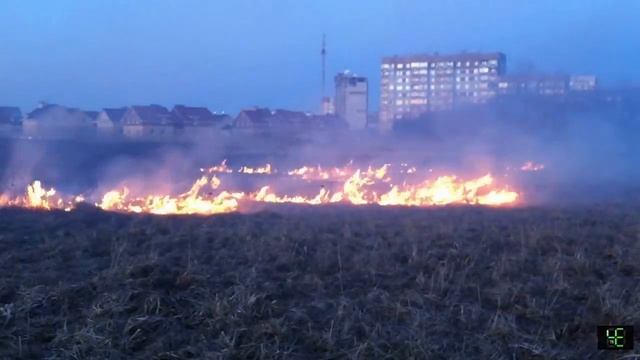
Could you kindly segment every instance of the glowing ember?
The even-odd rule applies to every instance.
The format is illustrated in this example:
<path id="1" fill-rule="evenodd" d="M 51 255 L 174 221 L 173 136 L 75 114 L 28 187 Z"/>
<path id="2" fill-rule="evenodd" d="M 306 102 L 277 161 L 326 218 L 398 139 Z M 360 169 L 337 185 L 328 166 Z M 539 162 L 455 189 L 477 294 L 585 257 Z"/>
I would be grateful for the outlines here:
<path id="1" fill-rule="evenodd" d="M 301 179 L 309 181 L 324 180 L 339 181 L 343 181 L 352 176 L 354 171 L 350 164 L 346 166 L 341 168 L 337 168 L 323 169 L 321 166 L 313 167 L 304 166 L 297 169 L 292 170 L 288 172 L 288 175 L 301 178 Z"/>
<path id="2" fill-rule="evenodd" d="M 338 203 L 361 205 L 374 204 L 384 206 L 427 206 L 457 204 L 489 205 L 493 206 L 513 204 L 518 200 L 518 193 L 504 188 L 498 188 L 494 183 L 494 178 L 489 174 L 475 179 L 463 180 L 455 176 L 441 176 L 432 180 L 427 178 L 411 184 L 407 183 L 403 176 L 401 183 L 394 183 L 393 174 L 421 173 L 414 167 L 402 166 L 399 172 L 393 173 L 389 163 L 377 168 L 370 166 L 364 170 L 354 169 L 351 165 L 341 168 L 323 169 L 319 166 L 315 167 L 303 167 L 286 172 L 290 177 L 307 181 L 322 180 L 331 180 L 339 183 L 328 187 L 322 186 L 318 192 L 309 196 L 297 194 L 278 194 L 272 188 L 278 184 L 260 186 L 256 191 L 242 192 L 223 188 L 223 181 L 215 175 L 234 172 L 223 163 L 209 169 L 201 169 L 205 174 L 195 181 L 189 190 L 179 195 L 157 194 L 134 196 L 129 188 L 111 190 L 97 197 L 96 206 L 105 210 L 141 213 L 166 214 L 212 214 L 234 212 L 250 207 L 252 203 L 289 203 L 315 205 Z M 48 209 L 61 209 L 70 210 L 79 202 L 85 201 L 85 197 L 80 195 L 67 197 L 61 196 L 53 189 L 45 189 L 39 181 L 34 181 L 27 189 L 25 195 L 12 198 L 7 195 L 0 195 L 0 206 L 13 206 Z M 265 167 L 252 168 L 242 166 L 238 172 L 245 174 L 271 174 L 277 172 L 268 163 Z"/>
<path id="3" fill-rule="evenodd" d="M 251 174 L 270 174 L 274 173 L 270 164 L 267 164 L 263 167 L 259 167 L 255 168 L 243 166 L 238 171 L 238 173 Z"/>
<path id="4" fill-rule="evenodd" d="M 520 170 L 525 171 L 540 171 L 544 169 L 545 168 L 544 164 L 538 164 L 531 161 L 526 161 L 520 168 Z"/>
<path id="5" fill-rule="evenodd" d="M 226 165 L 226 160 L 223 160 L 219 165 L 211 167 L 212 168 L 206 169 L 201 169 L 200 168 L 201 172 L 214 173 L 231 173 L 234 171 Z"/>

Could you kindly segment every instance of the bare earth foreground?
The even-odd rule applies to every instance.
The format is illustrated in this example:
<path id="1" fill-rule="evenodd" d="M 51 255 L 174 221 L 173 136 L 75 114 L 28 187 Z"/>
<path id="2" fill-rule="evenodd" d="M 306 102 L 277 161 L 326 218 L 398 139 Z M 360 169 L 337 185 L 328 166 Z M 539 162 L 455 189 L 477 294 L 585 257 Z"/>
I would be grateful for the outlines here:
<path id="1" fill-rule="evenodd" d="M 66 358 L 85 359 L 278 358 L 597 359 L 614 355 L 596 350 L 595 326 L 599 324 L 619 323 L 640 326 L 640 209 L 636 206 L 591 206 L 573 208 L 490 209 L 453 207 L 426 210 L 385 208 L 283 208 L 246 215 L 236 214 L 211 217 L 166 217 L 114 214 L 86 208 L 71 212 L 36 212 L 14 209 L 0 210 L 0 358 Z"/>

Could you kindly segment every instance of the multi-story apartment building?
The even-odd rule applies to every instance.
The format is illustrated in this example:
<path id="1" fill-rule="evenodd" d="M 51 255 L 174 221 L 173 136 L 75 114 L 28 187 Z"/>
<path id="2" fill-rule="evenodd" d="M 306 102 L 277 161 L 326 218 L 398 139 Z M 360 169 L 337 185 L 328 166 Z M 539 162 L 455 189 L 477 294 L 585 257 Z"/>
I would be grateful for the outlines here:
<path id="1" fill-rule="evenodd" d="M 575 75 L 571 76 L 567 75 L 530 74 L 528 75 L 505 76 L 500 79 L 498 83 L 498 93 L 501 95 L 532 95 L 555 96 L 562 96 L 574 91 L 594 91 L 597 85 L 597 80 L 596 76 L 590 75 Z"/>
<path id="2" fill-rule="evenodd" d="M 348 72 L 344 72 L 335 76 L 335 114 L 339 117 L 346 121 L 351 129 L 363 129 L 367 126 L 368 108 L 368 82 L 366 78 L 354 75 Z"/>
<path id="3" fill-rule="evenodd" d="M 505 76 L 501 78 L 498 84 L 498 93 L 501 95 L 552 95 L 556 96 L 565 95 L 568 91 L 568 87 L 569 77 L 564 75 L 554 75 L 534 74 L 532 75 L 525 75 Z"/>
<path id="4" fill-rule="evenodd" d="M 497 91 L 498 78 L 506 72 L 506 56 L 501 53 L 461 53 L 448 55 L 416 55 L 387 57 L 382 60 L 381 75 L 380 125 L 384 128 L 390 127 L 395 120 L 407 117 L 414 117 L 429 111 L 445 110 L 450 109 L 456 104 L 473 103 L 483 103 L 495 96 Z"/>
<path id="5" fill-rule="evenodd" d="M 594 75 L 572 75 L 569 80 L 569 90 L 574 91 L 592 91 L 596 89 L 597 85 L 597 77 Z"/>

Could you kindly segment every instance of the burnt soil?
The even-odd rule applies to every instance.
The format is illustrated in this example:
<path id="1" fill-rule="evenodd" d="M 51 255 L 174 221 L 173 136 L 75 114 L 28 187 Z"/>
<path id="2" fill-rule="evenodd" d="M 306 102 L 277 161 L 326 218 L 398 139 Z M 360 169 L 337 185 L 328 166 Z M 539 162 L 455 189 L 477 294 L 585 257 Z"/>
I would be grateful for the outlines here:
<path id="1" fill-rule="evenodd" d="M 423 210 L 386 208 L 292 208 L 208 217 L 170 217 L 116 214 L 85 208 L 69 213 L 0 209 L 0 358 L 128 359 L 255 358 L 601 359 L 613 355 L 596 349 L 595 325 L 619 323 L 640 326 L 640 208 L 636 206 L 593 205 L 576 208 L 491 209 L 458 207 Z"/>

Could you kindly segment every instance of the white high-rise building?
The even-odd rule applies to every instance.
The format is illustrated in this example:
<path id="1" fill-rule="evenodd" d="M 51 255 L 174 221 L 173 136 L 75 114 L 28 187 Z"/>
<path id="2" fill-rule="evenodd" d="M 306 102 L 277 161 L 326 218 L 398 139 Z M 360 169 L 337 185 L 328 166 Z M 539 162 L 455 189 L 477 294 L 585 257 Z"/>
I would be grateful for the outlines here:
<path id="1" fill-rule="evenodd" d="M 363 129 L 367 127 L 368 107 L 368 82 L 365 77 L 357 76 L 348 72 L 344 72 L 335 76 L 335 101 L 334 99 L 335 114 L 347 122 L 351 129 Z"/>
<path id="2" fill-rule="evenodd" d="M 500 76 L 504 74 L 506 69 L 506 56 L 501 53 L 461 53 L 448 55 L 416 55 L 387 57 L 382 60 L 381 73 L 380 126 L 384 128 L 390 128 L 393 122 L 401 118 L 418 116 L 426 112 L 451 109 L 455 104 L 474 103 L 483 103 L 495 96 L 497 91 L 497 84 Z"/>

